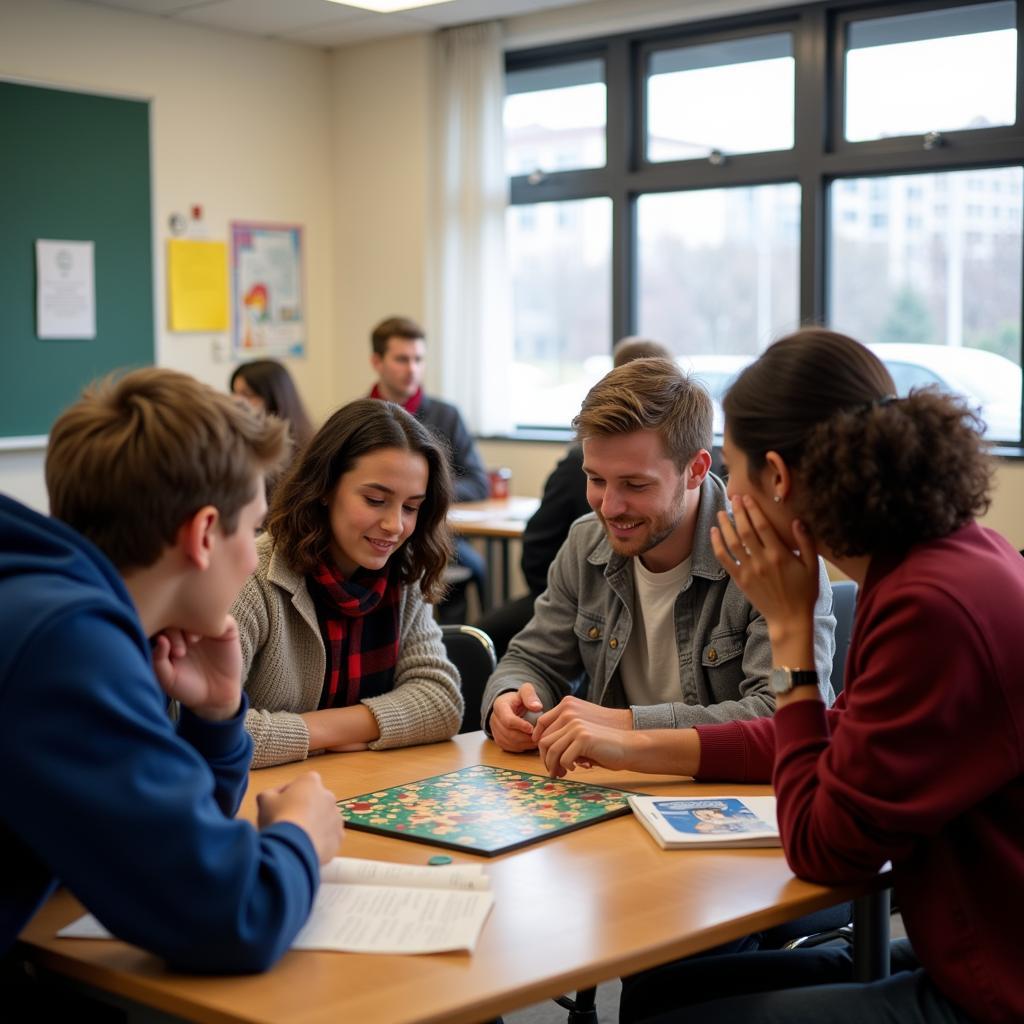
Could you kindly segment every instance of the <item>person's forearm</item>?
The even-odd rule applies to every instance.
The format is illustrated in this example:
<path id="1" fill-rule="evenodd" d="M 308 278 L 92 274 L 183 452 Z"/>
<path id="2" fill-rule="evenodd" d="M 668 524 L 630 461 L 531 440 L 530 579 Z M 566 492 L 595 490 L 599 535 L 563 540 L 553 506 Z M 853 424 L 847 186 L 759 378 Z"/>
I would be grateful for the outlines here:
<path id="1" fill-rule="evenodd" d="M 629 734 L 629 769 L 651 774 L 696 775 L 700 761 L 700 736 L 693 728 L 637 731 Z"/>
<path id="2" fill-rule="evenodd" d="M 309 751 L 314 751 L 356 744 L 367 744 L 378 739 L 380 734 L 376 719 L 365 705 L 360 704 L 351 707 L 327 709 L 301 714 L 309 732 Z"/>

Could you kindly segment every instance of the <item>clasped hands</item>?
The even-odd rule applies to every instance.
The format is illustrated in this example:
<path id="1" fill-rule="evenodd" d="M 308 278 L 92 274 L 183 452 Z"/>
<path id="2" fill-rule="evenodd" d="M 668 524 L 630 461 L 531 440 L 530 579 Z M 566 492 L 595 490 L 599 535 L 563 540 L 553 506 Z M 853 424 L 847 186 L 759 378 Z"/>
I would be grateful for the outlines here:
<path id="1" fill-rule="evenodd" d="M 490 722 L 493 737 L 502 749 L 512 752 L 538 749 L 547 771 L 554 777 L 561 777 L 574 768 L 598 765 L 614 769 L 625 767 L 627 740 L 633 734 L 632 710 L 607 708 L 572 696 L 565 697 L 557 706 L 545 712 L 533 685 L 525 682 L 518 690 L 504 693 L 494 700 Z M 526 714 L 539 715 L 532 725 Z"/>

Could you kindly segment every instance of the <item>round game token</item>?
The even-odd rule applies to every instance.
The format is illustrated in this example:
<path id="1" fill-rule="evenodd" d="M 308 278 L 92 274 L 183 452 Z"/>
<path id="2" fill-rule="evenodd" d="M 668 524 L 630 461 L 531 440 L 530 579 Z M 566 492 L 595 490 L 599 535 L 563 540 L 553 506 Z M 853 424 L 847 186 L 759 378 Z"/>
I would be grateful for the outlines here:
<path id="1" fill-rule="evenodd" d="M 427 863 L 431 866 L 437 866 L 450 864 L 452 861 L 452 857 L 445 855 L 434 855 L 429 858 Z"/>

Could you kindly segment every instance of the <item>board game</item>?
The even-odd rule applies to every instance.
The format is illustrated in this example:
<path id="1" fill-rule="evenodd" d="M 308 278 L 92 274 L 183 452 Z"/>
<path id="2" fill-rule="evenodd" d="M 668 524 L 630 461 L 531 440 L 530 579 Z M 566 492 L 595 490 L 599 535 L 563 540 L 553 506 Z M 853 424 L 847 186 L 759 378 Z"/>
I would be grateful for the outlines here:
<path id="1" fill-rule="evenodd" d="M 474 765 L 457 771 L 337 801 L 347 826 L 486 856 L 492 856 L 629 812 L 628 793 L 620 790 L 484 765 Z"/>

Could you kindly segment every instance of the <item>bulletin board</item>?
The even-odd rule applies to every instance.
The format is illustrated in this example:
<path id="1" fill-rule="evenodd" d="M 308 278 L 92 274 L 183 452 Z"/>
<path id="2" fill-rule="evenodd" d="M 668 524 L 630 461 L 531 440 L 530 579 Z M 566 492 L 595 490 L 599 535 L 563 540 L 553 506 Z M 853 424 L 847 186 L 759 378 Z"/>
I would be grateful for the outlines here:
<path id="1" fill-rule="evenodd" d="M 149 110 L 148 102 L 0 81 L 0 362 L 0 445 L 6 440 L 46 434 L 58 413 L 76 398 L 86 383 L 115 369 L 153 364 L 154 338 Z M 38 339 L 36 335 L 36 284 L 35 241 L 39 239 L 94 241 L 95 254 L 96 338 L 86 340 Z"/>

